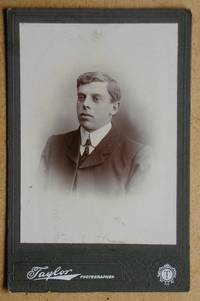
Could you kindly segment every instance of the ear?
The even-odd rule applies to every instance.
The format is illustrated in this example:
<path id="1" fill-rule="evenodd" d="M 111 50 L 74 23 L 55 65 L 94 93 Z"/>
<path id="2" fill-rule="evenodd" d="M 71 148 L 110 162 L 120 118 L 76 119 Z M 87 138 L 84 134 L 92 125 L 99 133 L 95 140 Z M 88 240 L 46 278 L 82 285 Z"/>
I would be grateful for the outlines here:
<path id="1" fill-rule="evenodd" d="M 120 102 L 113 102 L 112 104 L 112 108 L 111 115 L 114 116 L 118 111 L 120 106 Z"/>

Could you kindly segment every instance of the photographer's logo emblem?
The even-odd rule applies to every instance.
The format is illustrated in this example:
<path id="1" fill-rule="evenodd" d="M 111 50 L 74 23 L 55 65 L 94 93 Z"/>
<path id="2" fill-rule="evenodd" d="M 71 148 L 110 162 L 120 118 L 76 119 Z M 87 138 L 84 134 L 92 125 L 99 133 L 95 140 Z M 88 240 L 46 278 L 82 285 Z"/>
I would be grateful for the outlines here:
<path id="1" fill-rule="evenodd" d="M 173 284 L 174 282 L 174 278 L 176 278 L 176 269 L 174 268 L 169 264 L 165 264 L 165 265 L 159 268 L 157 276 L 158 277 L 160 278 L 160 282 L 165 283 L 163 284 L 168 286 L 169 284 Z"/>

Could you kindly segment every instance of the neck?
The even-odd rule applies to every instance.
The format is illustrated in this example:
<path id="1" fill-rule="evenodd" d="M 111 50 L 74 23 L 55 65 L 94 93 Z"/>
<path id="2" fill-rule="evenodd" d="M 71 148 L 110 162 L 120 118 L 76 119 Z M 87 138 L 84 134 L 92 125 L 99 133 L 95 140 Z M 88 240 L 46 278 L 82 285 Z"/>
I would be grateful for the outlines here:
<path id="1" fill-rule="evenodd" d="M 97 131 L 102 129 L 107 126 L 109 125 L 113 126 L 112 125 L 111 121 L 108 122 L 100 127 L 96 129 L 93 130 L 85 128 L 82 124 L 81 127 L 84 131 L 85 131 L 89 133 L 93 133 Z"/>

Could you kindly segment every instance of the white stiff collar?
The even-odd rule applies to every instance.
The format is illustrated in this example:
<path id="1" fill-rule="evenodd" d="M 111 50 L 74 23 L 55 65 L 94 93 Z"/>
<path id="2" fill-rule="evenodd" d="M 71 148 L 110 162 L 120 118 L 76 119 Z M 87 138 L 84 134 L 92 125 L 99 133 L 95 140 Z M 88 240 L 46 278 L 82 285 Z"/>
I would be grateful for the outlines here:
<path id="1" fill-rule="evenodd" d="M 112 125 L 110 121 L 109 123 L 108 123 L 102 127 L 92 132 L 90 132 L 86 131 L 83 127 L 80 128 L 81 138 L 81 145 L 84 146 L 89 136 L 90 138 L 90 140 L 93 147 L 96 147 L 100 142 L 106 135 L 110 130 L 112 127 Z"/>

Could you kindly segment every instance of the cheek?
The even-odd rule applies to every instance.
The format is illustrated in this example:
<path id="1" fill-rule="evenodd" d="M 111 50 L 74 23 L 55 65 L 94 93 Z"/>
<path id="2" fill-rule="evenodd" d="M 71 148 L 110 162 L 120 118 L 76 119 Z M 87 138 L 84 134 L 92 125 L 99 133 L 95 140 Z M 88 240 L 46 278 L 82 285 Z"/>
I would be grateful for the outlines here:
<path id="1" fill-rule="evenodd" d="M 108 104 L 104 107 L 104 111 L 105 115 L 109 115 L 109 117 L 112 111 L 112 106 L 109 104 Z"/>
<path id="2" fill-rule="evenodd" d="M 101 109 L 98 113 L 99 117 L 102 119 L 107 119 L 110 115 L 110 113 L 109 108 L 105 108 Z"/>

